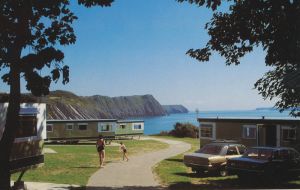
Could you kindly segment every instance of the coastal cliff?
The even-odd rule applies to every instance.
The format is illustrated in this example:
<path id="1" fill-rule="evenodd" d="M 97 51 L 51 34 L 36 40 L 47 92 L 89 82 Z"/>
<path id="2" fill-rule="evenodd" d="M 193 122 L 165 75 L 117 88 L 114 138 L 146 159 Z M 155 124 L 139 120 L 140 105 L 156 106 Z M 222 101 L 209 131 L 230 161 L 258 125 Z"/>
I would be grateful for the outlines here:
<path id="1" fill-rule="evenodd" d="M 188 113 L 187 107 L 186 109 L 183 105 L 163 105 L 163 107 L 167 114 L 182 113 Z"/>
<path id="2" fill-rule="evenodd" d="M 116 118 L 116 119 L 132 117 L 153 116 L 158 116 L 165 115 L 166 112 L 161 105 L 152 95 L 130 96 L 110 97 L 97 95 L 93 96 L 78 96 L 70 92 L 64 91 L 53 91 L 48 95 L 47 100 L 47 119 L 77 119 Z"/>

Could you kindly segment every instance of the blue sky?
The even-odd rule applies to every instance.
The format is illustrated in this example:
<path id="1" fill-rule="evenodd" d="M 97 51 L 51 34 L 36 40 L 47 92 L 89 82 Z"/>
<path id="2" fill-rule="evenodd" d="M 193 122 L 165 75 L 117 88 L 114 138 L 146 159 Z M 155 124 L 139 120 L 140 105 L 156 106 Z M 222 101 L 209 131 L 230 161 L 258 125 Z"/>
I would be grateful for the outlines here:
<path id="1" fill-rule="evenodd" d="M 211 13 L 208 9 L 202 8 L 186 3 L 181 4 L 173 0 L 116 0 L 111 8 L 96 8 L 88 9 L 74 5 L 73 9 L 79 19 L 74 26 L 77 37 L 76 44 L 65 48 L 65 64 L 70 65 L 70 83 L 64 86 L 59 83 L 52 85 L 51 90 L 61 89 L 71 91 L 81 96 L 97 94 L 111 96 L 117 96 L 151 94 L 162 104 L 182 104 L 191 110 L 227 110 L 250 109 L 257 107 L 272 106 L 272 102 L 264 101 L 253 87 L 256 80 L 268 70 L 264 63 L 264 52 L 258 48 L 251 54 L 242 59 L 242 64 L 238 66 L 225 66 L 224 60 L 216 54 L 208 63 L 200 63 L 184 54 L 190 48 L 204 47 L 208 37 L 203 25 L 210 19 Z M 2 83 L 2 91 L 8 91 L 7 87 Z"/>

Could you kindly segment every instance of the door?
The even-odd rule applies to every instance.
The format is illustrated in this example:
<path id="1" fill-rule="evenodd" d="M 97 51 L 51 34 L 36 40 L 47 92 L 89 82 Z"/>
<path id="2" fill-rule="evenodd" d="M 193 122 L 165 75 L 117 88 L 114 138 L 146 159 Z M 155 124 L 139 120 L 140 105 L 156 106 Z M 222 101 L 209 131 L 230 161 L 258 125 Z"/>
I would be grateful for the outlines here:
<path id="1" fill-rule="evenodd" d="M 276 126 L 270 125 L 266 126 L 263 126 L 266 128 L 265 139 L 266 144 L 264 145 L 268 146 L 272 146 L 275 147 L 277 143 L 276 140 Z"/>

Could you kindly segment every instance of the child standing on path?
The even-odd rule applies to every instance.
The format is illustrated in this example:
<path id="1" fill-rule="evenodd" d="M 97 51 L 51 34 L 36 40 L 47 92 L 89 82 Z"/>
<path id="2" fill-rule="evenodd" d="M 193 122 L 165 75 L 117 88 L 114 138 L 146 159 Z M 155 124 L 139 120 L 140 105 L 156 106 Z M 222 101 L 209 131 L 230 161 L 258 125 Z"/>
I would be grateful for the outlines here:
<path id="1" fill-rule="evenodd" d="M 97 149 L 99 156 L 100 163 L 100 167 L 103 167 L 103 165 L 105 158 L 105 142 L 102 136 L 103 135 L 99 135 L 99 137 L 96 144 Z"/>
<path id="2" fill-rule="evenodd" d="M 125 144 L 122 142 L 120 142 L 120 151 L 122 152 L 123 156 L 123 162 L 125 157 L 126 158 L 128 162 L 128 159 L 129 161 L 127 154 L 127 150 Z"/>

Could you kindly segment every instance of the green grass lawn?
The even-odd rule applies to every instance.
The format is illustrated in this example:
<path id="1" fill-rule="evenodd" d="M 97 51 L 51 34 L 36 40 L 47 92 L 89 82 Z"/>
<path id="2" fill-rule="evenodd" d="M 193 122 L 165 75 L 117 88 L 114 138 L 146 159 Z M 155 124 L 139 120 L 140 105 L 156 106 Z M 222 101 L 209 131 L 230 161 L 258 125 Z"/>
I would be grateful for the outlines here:
<path id="1" fill-rule="evenodd" d="M 86 185 L 89 178 L 95 171 L 99 169 L 99 160 L 95 145 L 90 145 L 79 144 L 75 145 L 47 145 L 44 147 L 50 148 L 58 152 L 54 154 L 45 154 L 45 165 L 40 168 L 26 172 L 23 178 L 24 181 L 45 182 L 57 183 L 66 184 Z M 144 140 L 146 141 L 138 140 L 129 140 L 124 142 L 128 150 L 129 157 L 134 154 L 138 154 L 151 151 L 166 148 L 169 146 L 167 144 L 152 140 Z M 121 160 L 121 154 L 118 146 L 106 146 L 106 163 L 113 162 L 111 161 Z M 13 179 L 16 180 L 19 174 L 13 174 Z"/>
<path id="2" fill-rule="evenodd" d="M 183 163 L 183 154 L 182 154 L 166 159 L 157 164 L 155 168 L 154 167 L 154 171 L 159 178 L 161 183 L 166 186 L 179 183 L 191 183 L 191 178 L 185 174 L 190 171 L 189 170 Z M 164 138 L 174 140 L 179 140 L 191 144 L 191 149 L 187 152 L 192 152 L 198 149 L 199 149 L 199 139 L 189 138 L 177 138 L 168 136 L 164 137 L 157 136 L 159 137 L 157 138 Z"/>
<path id="3" fill-rule="evenodd" d="M 206 189 L 210 189 L 223 188 L 227 189 L 260 188 L 300 188 L 300 179 L 293 180 L 281 182 L 272 181 L 268 182 L 263 181 L 257 182 L 250 179 L 250 183 L 242 183 L 238 180 L 237 176 L 219 177 L 214 174 L 205 174 L 200 176 L 192 172 L 190 168 L 186 167 L 183 163 L 183 153 L 174 157 L 166 159 L 157 164 L 154 171 L 159 178 L 162 184 L 169 187 L 169 189 L 187 189 L 191 190 Z M 167 136 L 169 137 L 159 137 L 164 138 L 182 141 L 186 142 L 191 144 L 192 148 L 187 152 L 193 152 L 198 149 L 200 144 L 199 139 L 185 138 L 176 138 Z"/>

